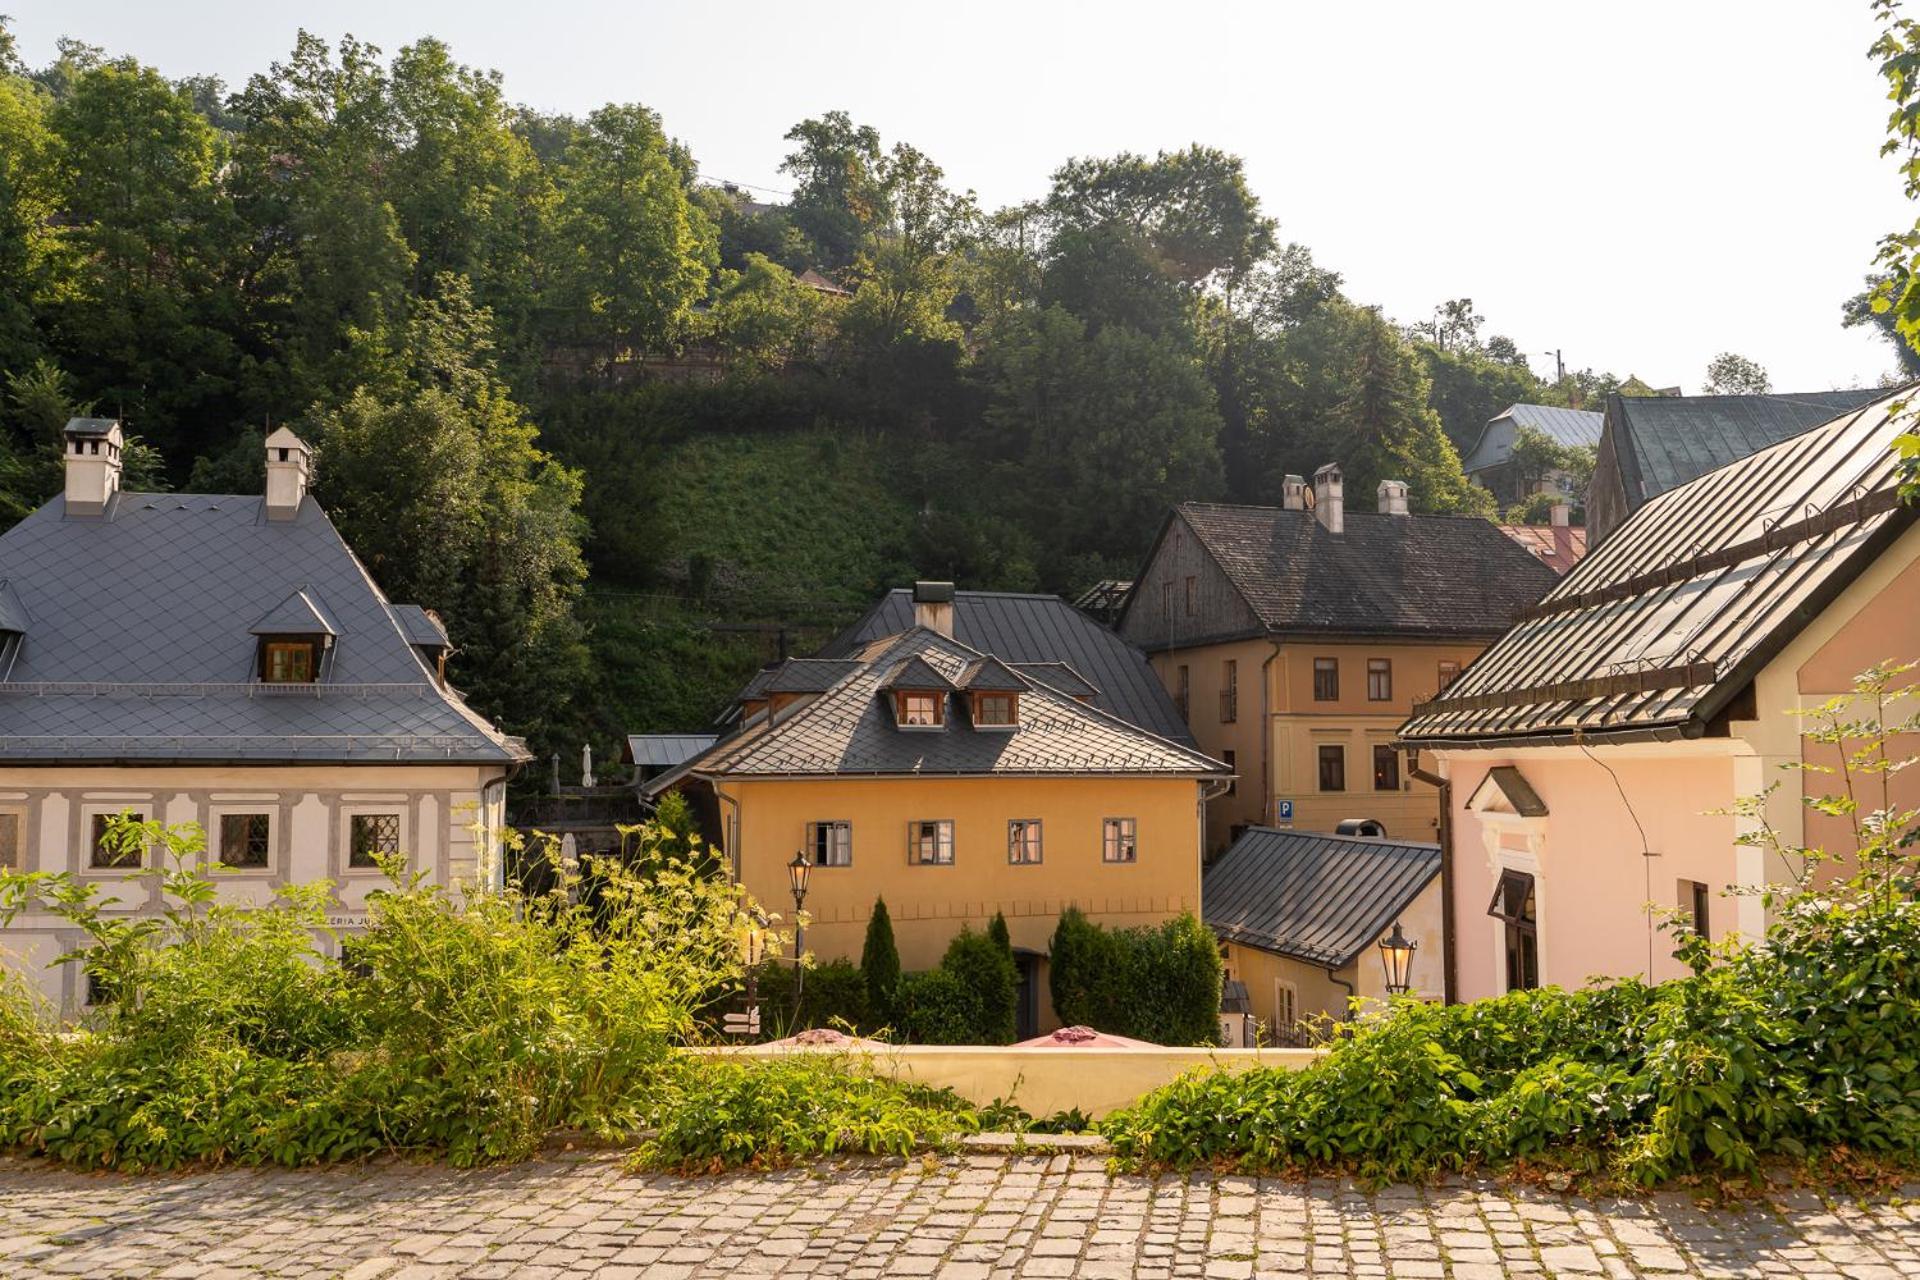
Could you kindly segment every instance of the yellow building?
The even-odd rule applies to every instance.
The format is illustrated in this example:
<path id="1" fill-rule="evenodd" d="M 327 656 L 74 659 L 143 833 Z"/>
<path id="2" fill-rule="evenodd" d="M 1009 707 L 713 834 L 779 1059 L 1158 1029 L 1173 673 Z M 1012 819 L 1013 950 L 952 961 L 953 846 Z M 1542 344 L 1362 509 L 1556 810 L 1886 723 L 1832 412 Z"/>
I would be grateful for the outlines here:
<path id="1" fill-rule="evenodd" d="M 1407 488 L 1401 481 L 1381 482 L 1378 512 L 1346 512 L 1341 473 L 1331 464 L 1317 472 L 1311 491 L 1299 476 L 1287 476 L 1279 508 L 1188 503 L 1172 510 L 1116 624 L 1122 638 L 1146 651 L 1203 751 L 1231 766 L 1238 782 L 1208 813 L 1207 849 L 1218 852 L 1249 824 L 1331 832 L 1350 819 L 1402 840 L 1434 840 L 1440 813 L 1436 790 L 1415 778 L 1394 745 L 1397 728 L 1416 701 L 1433 696 L 1557 581 L 1555 572 L 1484 519 L 1409 514 Z"/>
<path id="2" fill-rule="evenodd" d="M 1149 925 L 1199 910 L 1202 842 L 1208 799 L 1226 786 L 1225 766 L 1188 746 L 1156 735 L 1092 704 L 1070 673 L 1006 662 L 951 639 L 954 594 L 949 584 L 920 584 L 913 626 L 840 658 L 790 660 L 749 686 L 738 730 L 648 788 L 688 787 L 709 810 L 737 878 L 765 908 L 792 914 L 787 866 L 798 852 L 810 861 L 805 948 L 821 960 L 858 959 L 875 899 L 885 899 L 905 970 L 932 969 L 962 926 L 984 931 L 996 913 L 1005 916 L 1021 970 L 1023 1031 L 1054 1025 L 1046 993 L 1045 953 L 1061 911 L 1072 905 L 1107 926 Z"/>

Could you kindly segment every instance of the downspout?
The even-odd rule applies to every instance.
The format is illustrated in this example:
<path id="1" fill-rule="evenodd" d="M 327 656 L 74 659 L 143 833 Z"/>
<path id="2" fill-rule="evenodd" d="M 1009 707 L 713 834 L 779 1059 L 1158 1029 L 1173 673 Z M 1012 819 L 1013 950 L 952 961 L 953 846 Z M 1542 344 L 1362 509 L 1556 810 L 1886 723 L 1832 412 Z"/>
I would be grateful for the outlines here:
<path id="1" fill-rule="evenodd" d="M 1352 1021 L 1354 1017 L 1354 1002 L 1357 998 L 1357 991 L 1353 984 L 1339 977 L 1334 969 L 1328 967 L 1325 971 L 1330 982 L 1345 988 L 1348 994 L 1340 1021 L 1345 1022 Z"/>
<path id="2" fill-rule="evenodd" d="M 1454 855 L 1451 810 L 1451 782 L 1446 777 L 1428 772 L 1420 767 L 1418 747 L 1411 751 L 1410 777 L 1437 787 L 1440 803 L 1439 829 L 1437 833 L 1440 850 L 1440 877 L 1442 893 L 1442 924 L 1444 1003 L 1458 1003 L 1457 987 L 1456 906 L 1454 898 Z"/>
<path id="3" fill-rule="evenodd" d="M 732 877 L 735 884 L 741 883 L 742 876 L 739 846 L 741 812 L 738 800 L 725 792 L 717 780 L 709 778 L 709 782 L 713 787 L 716 798 L 722 803 L 730 807 L 733 812 L 724 824 L 728 831 L 724 837 L 727 856 L 732 867 Z"/>

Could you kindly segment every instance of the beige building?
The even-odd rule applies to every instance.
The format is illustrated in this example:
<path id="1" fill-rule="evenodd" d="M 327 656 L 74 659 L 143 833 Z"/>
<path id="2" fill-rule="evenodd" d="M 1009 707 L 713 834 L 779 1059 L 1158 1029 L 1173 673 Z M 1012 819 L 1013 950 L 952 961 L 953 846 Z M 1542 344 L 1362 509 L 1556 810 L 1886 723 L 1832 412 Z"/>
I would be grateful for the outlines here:
<path id="1" fill-rule="evenodd" d="M 1376 511 L 1347 511 L 1338 467 L 1317 472 L 1312 490 L 1298 477 L 1287 477 L 1280 508 L 1188 503 L 1172 510 L 1133 588 L 1117 627 L 1123 638 L 1146 651 L 1202 751 L 1230 765 L 1238 778 L 1232 791 L 1209 807 L 1207 847 L 1218 852 L 1248 825 L 1331 832 L 1351 820 L 1400 840 L 1433 841 L 1440 813 L 1436 792 L 1412 775 L 1394 744 L 1396 729 L 1414 704 L 1452 681 L 1509 622 L 1556 581 L 1555 572 L 1484 519 L 1410 514 L 1405 484 L 1382 482 Z"/>
<path id="2" fill-rule="evenodd" d="M 497 881 L 506 778 L 529 754 L 474 713 L 443 680 L 449 639 L 432 613 L 387 601 L 307 491 L 312 469 L 305 444 L 284 428 L 269 436 L 266 495 L 139 494 L 120 490 L 121 430 L 112 420 L 76 420 L 66 429 L 66 490 L 0 537 L 0 864 L 15 870 L 64 871 L 111 888 L 123 911 L 145 914 L 161 907 L 149 883 L 124 883 L 157 855 L 124 861 L 100 839 L 115 814 L 203 826 L 223 895 L 261 901 L 278 885 L 328 878 L 340 887 L 331 923 L 349 934 L 363 921 L 366 892 L 383 881 L 374 857 L 399 852 L 440 882 Z M 85 939 L 55 917 L 26 913 L 0 932 L 0 948 L 65 1014 L 77 1013 L 90 996 L 84 973 L 48 962 Z"/>
<path id="3" fill-rule="evenodd" d="M 932 969 L 963 926 L 980 932 L 1000 913 L 1008 925 L 1022 979 L 1021 1028 L 1026 1035 L 1055 1025 L 1047 992 L 1046 954 L 1061 911 L 1072 905 L 1106 926 L 1152 925 L 1201 908 L 1201 837 L 1209 799 L 1225 787 L 1225 766 L 1184 744 L 1157 736 L 1094 704 L 1085 681 L 1051 663 L 1014 664 L 954 640 L 954 594 L 949 584 L 919 584 L 913 623 L 902 632 L 870 640 L 843 658 L 793 659 L 763 674 L 743 694 L 737 728 L 706 751 L 646 785 L 650 793 L 685 787 L 708 816 L 739 880 L 765 909 L 793 917 L 788 865 L 799 854 L 810 863 L 804 948 L 821 960 L 858 960 L 876 898 L 885 899 L 904 969 Z"/>
<path id="4" fill-rule="evenodd" d="M 1807 746 L 1797 714 L 1851 691 L 1853 676 L 1877 662 L 1920 660 L 1920 534 L 1913 505 L 1901 501 L 1894 438 L 1914 425 L 1902 390 L 1650 498 L 1437 700 L 1420 706 L 1401 731 L 1447 781 L 1452 840 L 1445 854 L 1456 994 L 1468 1000 L 1522 987 L 1634 975 L 1660 981 L 1683 973 L 1660 915 L 1671 910 L 1711 938 L 1762 936 L 1767 922 L 1760 897 L 1734 888 L 1790 882 L 1800 868 L 1754 841 L 1759 822 L 1730 812 L 1738 801 L 1766 793 L 1765 821 L 1788 846 L 1812 845 L 1840 855 L 1853 848 L 1847 823 L 1809 811 L 1804 801 L 1841 787 L 1838 777 L 1792 770 L 1803 761 L 1833 766 L 1832 749 Z M 1892 779 L 1895 807 L 1920 807 L 1920 778 L 1912 769 Z M 1893 745 L 1894 758 L 1920 751 L 1912 734 Z M 1894 704 L 1888 715 L 1897 724 L 1917 709 Z"/>

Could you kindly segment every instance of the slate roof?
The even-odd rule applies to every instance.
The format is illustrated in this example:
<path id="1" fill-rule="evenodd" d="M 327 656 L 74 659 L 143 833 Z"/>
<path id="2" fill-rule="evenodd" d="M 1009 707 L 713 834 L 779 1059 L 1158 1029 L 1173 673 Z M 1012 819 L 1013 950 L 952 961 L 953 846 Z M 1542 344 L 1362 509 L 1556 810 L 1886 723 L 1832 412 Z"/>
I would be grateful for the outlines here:
<path id="1" fill-rule="evenodd" d="M 963 669 L 957 681 L 957 687 L 964 690 L 989 692 L 1000 691 L 1019 692 L 1029 687 L 1029 681 L 996 657 L 990 656 L 977 657 Z"/>
<path id="2" fill-rule="evenodd" d="M 30 616 L 9 580 L 0 579 L 0 632 L 24 632 L 28 629 Z"/>
<path id="3" fill-rule="evenodd" d="M 856 670 L 827 692 L 769 720 L 760 717 L 677 771 L 647 785 L 652 792 L 664 789 L 686 774 L 729 776 L 1056 776 L 1064 774 L 1227 776 L 1232 770 L 1186 745 L 1152 735 L 1126 721 L 1038 683 L 1026 685 L 1018 726 L 976 732 L 962 717 L 948 716 L 946 725 L 936 730 L 899 728 L 882 690 L 899 667 L 925 665 L 950 683 L 981 653 L 927 629 L 916 627 L 870 648 Z"/>
<path id="4" fill-rule="evenodd" d="M 1203 921 L 1222 939 L 1329 968 L 1340 969 L 1360 957 L 1440 873 L 1440 846 L 1251 826 L 1203 873 Z"/>
<path id="5" fill-rule="evenodd" d="M 309 590 L 302 588 L 294 591 L 248 629 L 252 635 L 314 635 L 339 636 L 339 630 Z"/>
<path id="6" fill-rule="evenodd" d="M 958 687 L 953 680 L 960 672 L 949 674 L 934 667 L 916 652 L 896 663 L 878 686 L 883 689 L 896 690 L 934 690 L 951 691 Z"/>
<path id="7" fill-rule="evenodd" d="M 451 692 L 438 687 L 390 613 L 387 602 L 314 500 L 305 500 L 291 521 L 267 522 L 261 497 L 121 492 L 102 516 L 68 518 L 58 497 L 0 536 L 0 572 L 29 617 L 16 663 L 0 687 L 0 760 L 121 761 L 231 760 L 249 762 L 510 762 L 529 758 L 523 744 L 496 731 Z M 251 629 L 301 593 L 337 635 L 324 680 L 311 685 L 263 685 L 255 680 L 258 641 Z"/>
<path id="8" fill-rule="evenodd" d="M 1915 422 L 1912 410 L 1893 411 L 1914 389 L 1885 391 L 1876 402 L 1665 492 L 1636 512 L 1434 701 L 1418 705 L 1399 733 L 1409 744 L 1475 746 L 1511 741 L 1700 736 L 1766 664 L 1920 514 L 1898 500 L 1899 463 L 1891 442 Z"/>
<path id="9" fill-rule="evenodd" d="M 1488 421 L 1463 459 L 1462 470 L 1469 474 L 1505 463 L 1511 456 L 1518 427 L 1525 426 L 1544 433 L 1562 446 L 1597 447 L 1601 439 L 1605 418 L 1602 413 L 1546 405 L 1514 404 Z"/>
<path id="10" fill-rule="evenodd" d="M 1095 689 L 1092 704 L 1161 737 L 1192 746 L 1192 734 L 1142 652 L 1056 595 L 957 590 L 953 607 L 955 640 L 978 651 L 995 655 L 1016 668 L 1025 664 L 1057 662 L 1067 664 Z M 820 649 L 818 657 L 846 657 L 873 640 L 905 632 L 915 623 L 910 589 L 888 591 L 864 616 Z"/>
<path id="11" fill-rule="evenodd" d="M 763 697 L 772 693 L 796 693 L 821 692 L 831 687 L 852 670 L 855 664 L 842 660 L 827 660 L 790 658 L 763 669 L 753 677 L 739 695 L 742 699 Z"/>
<path id="12" fill-rule="evenodd" d="M 1881 398 L 1881 388 L 1764 395 L 1609 397 L 1606 418 L 1630 511 L 1666 491 Z"/>
<path id="13" fill-rule="evenodd" d="M 1012 663 L 1013 670 L 1030 679 L 1038 681 L 1076 698 L 1094 698 L 1100 691 L 1069 664 L 1061 662 L 1044 662 L 1040 663 Z"/>
<path id="14" fill-rule="evenodd" d="M 424 648 L 451 648 L 449 636 L 437 615 L 421 606 L 410 604 L 388 604 L 388 612 L 411 645 Z"/>
<path id="15" fill-rule="evenodd" d="M 628 736 L 626 741 L 628 761 L 641 767 L 662 768 L 677 766 L 709 749 L 717 739 L 711 734 L 637 734 Z"/>
<path id="16" fill-rule="evenodd" d="M 1475 517 L 1393 515 L 1347 510 L 1342 535 L 1330 534 L 1309 510 L 1186 502 L 1175 509 L 1220 566 L 1268 632 L 1487 637 L 1498 635 L 1522 609 L 1536 602 L 1558 579 L 1554 572 L 1489 521 Z"/>

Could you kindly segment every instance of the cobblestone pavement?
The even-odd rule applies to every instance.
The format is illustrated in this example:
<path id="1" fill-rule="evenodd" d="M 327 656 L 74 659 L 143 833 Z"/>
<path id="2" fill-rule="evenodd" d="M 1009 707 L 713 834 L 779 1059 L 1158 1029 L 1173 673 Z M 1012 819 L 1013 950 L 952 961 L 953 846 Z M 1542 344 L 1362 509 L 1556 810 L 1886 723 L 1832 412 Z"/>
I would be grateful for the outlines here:
<path id="1" fill-rule="evenodd" d="M 1282 1275 L 1487 1278 L 1520 1275 L 1639 1277 L 1784 1275 L 1867 1280 L 1920 1274 L 1920 1203 L 1825 1203 L 1814 1192 L 1783 1191 L 1768 1204 L 1735 1211 L 1706 1209 L 1679 1195 L 1601 1202 L 1474 1182 L 1365 1192 L 1343 1183 L 1200 1177 L 1108 1178 L 1097 1158 L 976 1156 L 693 1180 L 626 1175 L 615 1155 L 595 1154 L 475 1172 L 396 1164 L 327 1171 L 226 1172 L 170 1177 L 85 1176 L 0 1160 L 0 1277 L 348 1277 L 352 1280 L 424 1280 L 429 1277 L 587 1277 L 599 1280 L 722 1276 L 1195 1277 L 1223 1280 Z"/>

